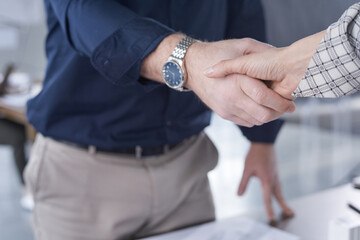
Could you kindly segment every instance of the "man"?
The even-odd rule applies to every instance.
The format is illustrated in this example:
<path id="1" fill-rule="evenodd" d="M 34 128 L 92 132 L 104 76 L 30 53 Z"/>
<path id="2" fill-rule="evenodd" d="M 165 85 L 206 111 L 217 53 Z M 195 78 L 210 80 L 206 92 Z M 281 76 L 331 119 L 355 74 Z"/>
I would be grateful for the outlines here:
<path id="1" fill-rule="evenodd" d="M 207 174 L 217 164 L 217 152 L 213 144 L 202 131 L 209 124 L 211 112 L 198 98 L 223 117 L 243 126 L 250 127 L 274 120 L 286 112 L 294 111 L 293 103 L 282 98 L 261 82 L 247 77 L 231 77 L 213 81 L 203 76 L 203 70 L 221 60 L 234 58 L 247 53 L 248 43 L 246 39 L 215 42 L 222 39 L 250 37 L 265 40 L 263 17 L 260 1 L 248 0 L 219 1 L 115 0 L 102 1 L 90 0 L 45 0 L 49 32 L 46 45 L 48 64 L 43 91 L 28 103 L 28 119 L 40 133 L 34 146 L 30 164 L 26 171 L 26 179 L 35 197 L 34 222 L 37 239 L 131 239 L 160 233 L 191 225 L 213 220 L 215 216 Z M 276 121 L 260 127 L 241 129 L 253 143 L 248 156 L 243 180 L 238 193 L 243 192 L 249 178 L 255 174 L 262 180 L 269 218 L 275 218 L 271 208 L 271 196 L 275 196 L 286 213 L 293 214 L 282 198 L 276 171 L 273 144 L 282 122 Z M 199 42 L 193 39 L 208 40 L 212 43 Z M 267 49 L 267 45 L 261 45 L 258 50 Z"/>

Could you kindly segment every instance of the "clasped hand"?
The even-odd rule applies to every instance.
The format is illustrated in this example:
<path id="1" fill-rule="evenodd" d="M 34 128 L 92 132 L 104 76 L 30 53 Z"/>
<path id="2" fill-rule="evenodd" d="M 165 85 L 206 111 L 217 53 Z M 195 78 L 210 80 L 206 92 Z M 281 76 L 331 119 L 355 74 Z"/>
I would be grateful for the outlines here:
<path id="1" fill-rule="evenodd" d="M 304 75 L 311 59 L 321 39 L 322 39 L 326 32 L 324 31 L 296 42 L 288 47 L 282 48 L 275 48 L 251 39 L 247 39 L 247 48 L 243 55 L 234 59 L 224 60 L 217 64 L 205 70 L 204 75 L 210 78 L 222 78 L 236 74 L 244 75 L 253 79 L 254 81 L 256 79 L 264 81 L 270 88 L 285 99 L 294 100 L 292 93 L 295 91 Z M 267 98 L 275 97 L 272 92 L 272 96 L 267 96 Z M 290 108 L 287 112 L 291 112 L 294 108 Z M 268 93 L 262 92 L 264 93 L 259 95 L 264 95 Z M 267 107 L 273 108 L 273 105 Z"/>
<path id="2" fill-rule="evenodd" d="M 223 118 L 242 126 L 251 127 L 269 122 L 280 117 L 285 113 L 291 113 L 295 111 L 294 98 L 292 94 L 299 84 L 305 73 L 312 56 L 325 32 L 321 32 L 283 48 L 275 48 L 267 44 L 251 39 L 239 39 L 208 43 L 195 43 L 189 50 L 185 60 L 185 67 L 187 71 L 188 87 L 198 95 L 202 101 Z"/>
<path id="3" fill-rule="evenodd" d="M 252 127 L 256 125 L 258 126 L 276 119 L 280 117 L 286 112 L 291 113 L 295 110 L 295 106 L 291 99 L 285 98 L 270 88 L 262 81 L 255 77 L 238 70 L 236 67 L 229 68 L 230 61 L 240 61 L 239 56 L 251 56 L 248 54 L 254 54 L 272 51 L 272 46 L 249 39 L 240 39 L 238 40 L 228 40 L 210 43 L 197 42 L 190 47 L 185 58 L 185 67 L 187 74 L 187 87 L 194 91 L 199 98 L 210 108 L 223 118 L 231 121 L 241 126 Z M 213 65 L 223 60 L 227 60 L 213 67 L 214 71 L 204 74 L 204 70 Z"/>

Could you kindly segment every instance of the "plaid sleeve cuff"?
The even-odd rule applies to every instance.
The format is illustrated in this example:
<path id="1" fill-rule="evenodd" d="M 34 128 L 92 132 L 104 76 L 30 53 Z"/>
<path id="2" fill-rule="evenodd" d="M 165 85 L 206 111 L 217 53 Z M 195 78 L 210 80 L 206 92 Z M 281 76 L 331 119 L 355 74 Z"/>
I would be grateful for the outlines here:
<path id="1" fill-rule="evenodd" d="M 360 90 L 360 6 L 359 2 L 348 9 L 338 21 L 329 27 L 325 36 L 321 42 L 312 58 L 309 66 L 305 75 L 301 81 L 298 87 L 293 94 L 294 97 L 306 97 L 329 98 L 334 98 L 352 94 Z"/>

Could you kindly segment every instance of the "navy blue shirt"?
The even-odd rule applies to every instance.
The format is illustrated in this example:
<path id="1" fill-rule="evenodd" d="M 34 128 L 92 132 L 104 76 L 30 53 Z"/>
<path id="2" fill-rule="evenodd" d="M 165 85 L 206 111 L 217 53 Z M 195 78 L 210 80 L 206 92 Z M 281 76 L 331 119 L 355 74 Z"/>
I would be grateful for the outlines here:
<path id="1" fill-rule="evenodd" d="M 145 57 L 154 50 L 165 37 L 175 32 L 180 31 L 200 40 L 216 41 L 228 38 L 238 38 L 249 37 L 265 41 L 264 19 L 260 0 L 72 0 L 44 0 L 47 14 L 48 34 L 46 41 L 46 50 L 48 62 L 43 89 L 40 94 L 28 102 L 28 120 L 43 135 L 57 139 L 85 145 L 92 145 L 111 150 L 139 145 L 144 146 L 153 146 L 177 143 L 203 130 L 210 123 L 211 111 L 192 93 L 181 93 L 170 89 L 164 85 L 140 77 L 140 66 Z M 257 142 L 273 142 L 281 126 L 282 121 L 276 121 L 260 127 L 250 129 L 242 128 L 244 134 L 249 140 Z"/>

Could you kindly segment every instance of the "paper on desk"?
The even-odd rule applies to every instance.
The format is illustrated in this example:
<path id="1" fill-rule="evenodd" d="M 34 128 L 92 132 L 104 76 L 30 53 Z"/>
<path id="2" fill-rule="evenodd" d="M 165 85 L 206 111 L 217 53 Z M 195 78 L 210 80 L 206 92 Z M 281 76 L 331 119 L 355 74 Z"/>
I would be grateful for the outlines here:
<path id="1" fill-rule="evenodd" d="M 28 100 L 33 97 L 37 95 L 41 90 L 41 85 L 34 85 L 31 89 L 31 91 L 27 93 L 17 94 L 8 94 L 4 96 L 0 97 L 0 104 L 8 106 L 8 107 L 23 108 L 25 107 Z"/>
<path id="2" fill-rule="evenodd" d="M 299 238 L 295 236 L 289 234 L 255 221 L 243 218 L 234 218 L 218 222 L 210 223 L 199 228 L 192 234 L 183 240 L 203 239 L 204 240 L 298 240 Z"/>
<path id="3" fill-rule="evenodd" d="M 300 238 L 291 234 L 287 233 L 258 222 L 244 218 L 237 217 L 225 220 L 210 223 L 184 230 L 166 235 L 150 238 L 149 240 L 208 240 L 299 240 Z"/>

